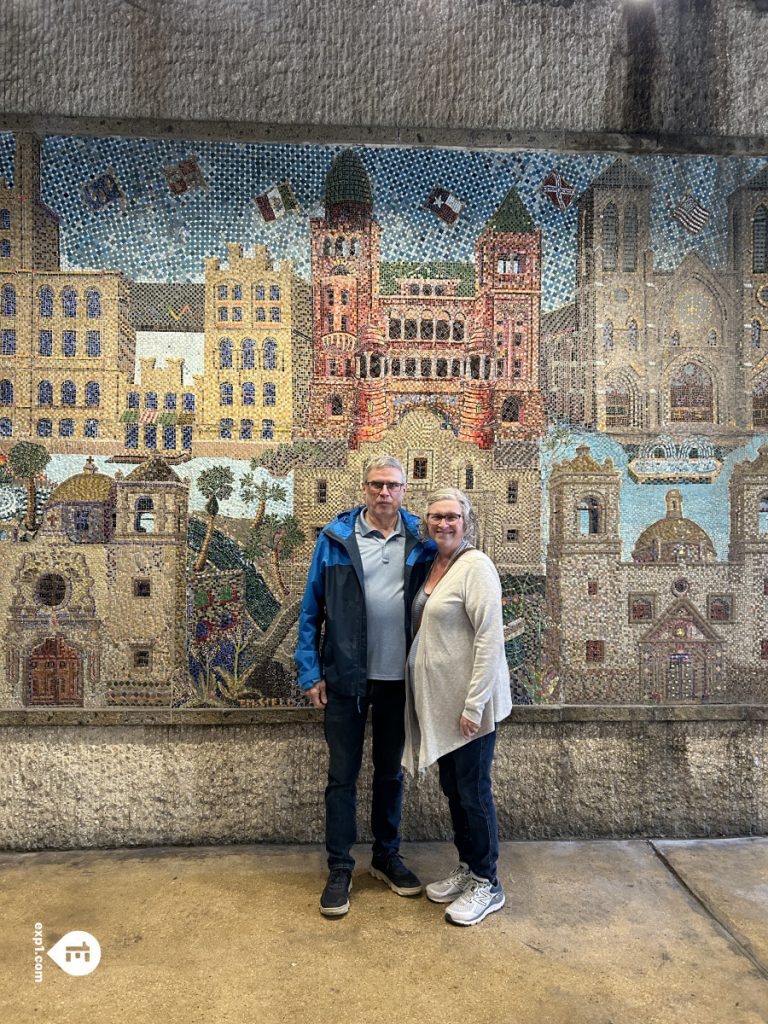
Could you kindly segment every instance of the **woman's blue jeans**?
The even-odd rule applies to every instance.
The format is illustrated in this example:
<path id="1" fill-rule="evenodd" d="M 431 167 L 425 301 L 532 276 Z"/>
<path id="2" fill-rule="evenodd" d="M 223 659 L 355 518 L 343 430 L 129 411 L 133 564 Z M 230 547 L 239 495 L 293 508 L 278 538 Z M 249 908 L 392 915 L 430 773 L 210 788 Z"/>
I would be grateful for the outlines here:
<path id="1" fill-rule="evenodd" d="M 460 860 L 468 865 L 471 872 L 478 877 L 495 882 L 499 847 L 497 817 L 492 793 L 491 772 L 496 736 L 495 732 L 475 739 L 438 759 L 439 778 L 441 787 L 448 800 L 454 834 L 454 841 Z"/>
<path id="2" fill-rule="evenodd" d="M 362 761 L 365 730 L 369 709 L 371 713 L 373 773 L 371 819 L 374 858 L 378 859 L 399 851 L 403 787 L 402 757 L 404 746 L 404 724 L 405 690 L 403 681 L 384 681 L 368 680 L 366 697 L 345 697 L 329 692 L 325 713 L 325 736 L 329 751 L 328 783 L 325 792 L 326 822 L 326 846 L 329 868 L 353 868 L 355 862 L 350 850 L 356 841 L 356 787 Z"/>

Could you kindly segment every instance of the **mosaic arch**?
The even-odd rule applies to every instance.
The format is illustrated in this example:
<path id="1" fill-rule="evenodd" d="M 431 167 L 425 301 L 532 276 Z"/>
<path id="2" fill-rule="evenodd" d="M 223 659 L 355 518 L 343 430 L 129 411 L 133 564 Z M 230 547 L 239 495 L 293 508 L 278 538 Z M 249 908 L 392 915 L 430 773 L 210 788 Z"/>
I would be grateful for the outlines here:
<path id="1" fill-rule="evenodd" d="M 7 644 L 0 668 L 0 706 L 299 706 L 292 663 L 298 608 L 315 535 L 338 510 L 356 502 L 364 461 L 382 450 L 397 454 L 409 468 L 409 506 L 417 512 L 432 486 L 451 483 L 467 489 L 479 517 L 482 544 L 502 575 L 511 687 L 518 703 L 687 703 L 765 700 L 768 674 L 768 403 L 768 161 L 757 159 L 283 145 L 16 134 L 0 135 L 0 544 L 7 569 L 0 604 Z"/>

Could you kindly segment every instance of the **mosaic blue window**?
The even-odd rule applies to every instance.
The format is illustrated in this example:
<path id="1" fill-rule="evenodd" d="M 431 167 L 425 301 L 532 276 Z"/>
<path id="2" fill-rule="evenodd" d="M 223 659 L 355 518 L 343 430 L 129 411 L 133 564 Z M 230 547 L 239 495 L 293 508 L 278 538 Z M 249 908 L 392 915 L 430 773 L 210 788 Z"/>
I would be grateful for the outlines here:
<path id="1" fill-rule="evenodd" d="M 603 271 L 613 271 L 617 269 L 618 249 L 618 214 L 615 205 L 609 204 L 605 209 L 602 216 L 601 241 L 603 252 Z"/>
<path id="2" fill-rule="evenodd" d="M 251 382 L 247 382 L 243 384 L 243 405 L 255 405 L 255 385 Z"/>
<path id="3" fill-rule="evenodd" d="M 265 341 L 263 347 L 263 369 L 277 369 L 277 343 L 272 339 L 267 338 Z"/>
<path id="4" fill-rule="evenodd" d="M 249 419 L 242 419 L 240 427 L 240 439 L 245 440 L 250 440 L 252 437 L 253 425 L 253 421 Z"/>
<path id="5" fill-rule="evenodd" d="M 2 209 L 0 212 L 0 229 L 5 230 L 9 230 L 11 226 L 11 215 L 9 209 Z"/>
<path id="6" fill-rule="evenodd" d="M 637 268 L 637 248 L 638 220 L 637 209 L 634 204 L 629 204 L 624 211 L 623 240 L 622 268 L 623 272 L 634 272 Z"/>
<path id="7" fill-rule="evenodd" d="M 12 421 L 8 418 L 4 417 L 0 419 L 0 437 L 9 437 L 13 436 Z"/>
<path id="8" fill-rule="evenodd" d="M 270 301 L 280 301 L 280 288 L 276 285 L 272 285 L 270 288 Z"/>
<path id="9" fill-rule="evenodd" d="M 62 291 L 61 298 L 62 312 L 65 317 L 72 318 L 77 316 L 77 294 L 72 288 L 67 288 Z"/>
<path id="10" fill-rule="evenodd" d="M 65 380 L 61 386 L 61 402 L 63 405 L 72 406 L 76 404 L 76 386 L 74 382 L 70 380 Z"/>
<path id="11" fill-rule="evenodd" d="M 98 429 L 99 425 L 98 420 L 90 418 L 85 420 L 84 431 L 84 436 L 88 438 L 98 438 Z"/>
<path id="12" fill-rule="evenodd" d="M 255 289 L 255 297 L 257 301 L 264 301 L 265 297 L 265 288 L 261 285 L 257 285 Z"/>
<path id="13" fill-rule="evenodd" d="M 66 357 L 72 357 L 76 356 L 76 350 L 77 346 L 76 339 L 76 332 L 71 330 L 65 330 L 62 334 L 62 345 L 63 355 Z"/>
<path id="14" fill-rule="evenodd" d="M 272 406 L 276 404 L 276 384 L 269 382 L 263 384 L 263 404 L 266 406 Z"/>
<path id="15" fill-rule="evenodd" d="M 195 412 L 195 399 L 196 397 L 194 393 L 183 393 L 182 402 L 183 411 L 188 412 Z"/>
<path id="16" fill-rule="evenodd" d="M 0 257 L 5 258 L 9 258 L 11 255 L 11 243 L 9 239 L 0 240 Z"/>
<path id="17" fill-rule="evenodd" d="M 39 289 L 38 295 L 39 303 L 39 315 L 43 318 L 49 318 L 53 316 L 54 300 L 54 294 L 52 288 L 44 286 Z"/>
<path id="18" fill-rule="evenodd" d="M 594 497 L 589 496 L 582 498 L 577 507 L 579 533 L 583 535 L 594 535 L 602 532 L 601 511 L 600 501 Z"/>
<path id="19" fill-rule="evenodd" d="M 10 285 L 4 285 L 2 293 L 2 314 L 8 316 L 16 316 L 16 291 L 14 286 Z"/>
<path id="20" fill-rule="evenodd" d="M 157 445 L 157 427 L 153 424 L 147 424 L 144 428 L 144 446 L 148 448 L 155 449 Z"/>
<path id="21" fill-rule="evenodd" d="M 234 284 L 232 288 L 232 298 L 238 301 L 242 299 L 242 284 Z"/>
<path id="22" fill-rule="evenodd" d="M 40 381 L 38 388 L 38 404 L 42 406 L 49 406 L 53 405 L 53 384 L 48 381 Z"/>
<path id="23" fill-rule="evenodd" d="M 768 271 L 768 207 L 761 205 L 755 211 L 753 222 L 753 273 L 764 273 Z"/>
<path id="24" fill-rule="evenodd" d="M 175 410 L 177 406 L 177 395 L 173 392 L 165 393 L 164 400 L 164 408 L 170 410 Z"/>
<path id="25" fill-rule="evenodd" d="M 129 424 L 126 426 L 125 439 L 125 448 L 138 448 L 139 442 L 139 428 L 138 424 Z"/>
<path id="26" fill-rule="evenodd" d="M 165 425 L 163 428 L 163 448 L 166 450 L 174 450 L 176 447 L 176 428 L 172 425 Z"/>
<path id="27" fill-rule="evenodd" d="M 242 345 L 242 369 L 251 369 L 255 367 L 255 347 L 253 339 L 249 338 L 244 338 Z"/>
<path id="28" fill-rule="evenodd" d="M 227 321 L 229 317 L 229 311 L 227 307 L 218 307 L 218 321 Z"/>
<path id="29" fill-rule="evenodd" d="M 150 391 L 145 394 L 145 409 L 157 410 L 158 406 L 158 398 L 157 393 L 153 391 Z"/>
<path id="30" fill-rule="evenodd" d="M 37 421 L 37 435 L 44 438 L 51 437 L 53 432 L 52 421 L 49 419 L 41 419 Z"/>
<path id="31" fill-rule="evenodd" d="M 220 420 L 219 433 L 219 437 L 222 439 L 231 439 L 234 422 L 232 419 L 226 418 Z"/>
<path id="32" fill-rule="evenodd" d="M 242 307 L 237 307 L 232 307 L 232 320 L 235 322 L 242 322 Z"/>
<path id="33" fill-rule="evenodd" d="M 218 285 L 218 300 L 226 300 L 228 297 L 228 285 Z"/>
<path id="34" fill-rule="evenodd" d="M 270 419 L 264 419 L 262 422 L 261 438 L 265 440 L 271 440 L 274 436 L 274 421 Z"/>
<path id="35" fill-rule="evenodd" d="M 16 355 L 16 334 L 15 330 L 8 329 L 10 330 L 4 330 L 2 334 L 2 355 Z"/>
<path id="36" fill-rule="evenodd" d="M 100 403 L 100 387 L 98 382 L 93 381 L 86 382 L 85 404 L 89 407 L 97 407 Z"/>
<path id="37" fill-rule="evenodd" d="M 101 317 L 101 297 L 100 293 L 97 289 L 93 288 L 88 290 L 86 297 L 86 307 L 87 317 L 92 319 Z"/>
<path id="38" fill-rule="evenodd" d="M 138 409 L 140 402 L 140 396 L 138 392 L 134 391 L 128 393 L 127 399 L 128 409 Z"/>
<path id="39" fill-rule="evenodd" d="M 89 330 L 87 333 L 87 355 L 92 358 L 100 357 L 101 353 L 101 338 L 100 331 L 96 330 Z"/>
<path id="40" fill-rule="evenodd" d="M 0 380 L 0 405 L 12 405 L 14 398 L 14 389 L 12 381 L 6 379 Z"/>
<path id="41" fill-rule="evenodd" d="M 220 368 L 232 368 L 232 341 L 228 338 L 224 338 L 220 340 L 219 347 L 219 362 Z"/>
<path id="42" fill-rule="evenodd" d="M 279 307 L 271 307 L 270 312 L 270 320 L 273 322 L 280 322 L 281 318 L 281 312 Z"/>
<path id="43" fill-rule="evenodd" d="M 233 387 L 231 383 L 225 382 L 220 385 L 220 405 L 224 406 L 233 404 Z"/>
<path id="44" fill-rule="evenodd" d="M 59 424 L 59 435 L 66 438 L 74 436 L 75 426 L 75 420 L 67 418 L 69 419 L 62 419 Z"/>
<path id="45" fill-rule="evenodd" d="M 188 451 L 192 448 L 192 426 L 184 426 L 181 428 L 182 440 L 182 448 Z"/>
<path id="46" fill-rule="evenodd" d="M 256 311 L 256 317 L 257 321 L 265 321 L 266 317 L 265 309 L 262 307 L 258 307 Z"/>

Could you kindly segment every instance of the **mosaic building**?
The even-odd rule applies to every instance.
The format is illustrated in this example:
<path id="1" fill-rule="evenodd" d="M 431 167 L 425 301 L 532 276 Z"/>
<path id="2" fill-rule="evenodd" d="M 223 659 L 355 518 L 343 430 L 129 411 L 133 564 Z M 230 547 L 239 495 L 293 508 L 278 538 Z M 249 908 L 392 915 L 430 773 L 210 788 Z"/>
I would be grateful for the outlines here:
<path id="1" fill-rule="evenodd" d="M 28 132 L 16 136 L 15 182 L 12 188 L 0 183 L 0 438 L 32 439 L 53 451 L 108 451 L 118 436 L 121 386 L 134 370 L 135 335 L 129 319 L 127 279 L 118 271 L 64 271 L 60 266 L 58 218 L 40 199 L 40 142 Z"/>
<path id="2" fill-rule="evenodd" d="M 186 562 L 188 487 L 163 460 L 152 459 L 124 477 L 119 472 L 114 478 L 98 472 L 89 457 L 82 472 L 68 478 L 53 491 L 43 511 L 41 525 L 32 539 L 3 545 L 7 584 L 0 592 L 0 618 L 5 624 L 5 656 L 0 668 L 0 703 L 7 707 L 34 705 L 170 704 L 173 689 L 186 674 Z"/>
<path id="3" fill-rule="evenodd" d="M 694 434 L 731 448 L 764 429 L 768 418 L 768 366 L 764 333 L 768 317 L 768 173 L 763 170 L 729 196 L 725 270 L 713 270 L 698 253 L 690 253 L 673 270 L 656 270 L 650 234 L 652 181 L 620 159 L 595 178 L 579 199 L 576 302 L 545 315 L 542 342 L 542 383 L 550 415 L 573 425 L 598 429 L 628 444 L 663 434 L 679 438 Z"/>
<path id="4" fill-rule="evenodd" d="M 737 464 L 730 480 L 730 545 L 727 561 L 718 561 L 712 540 L 700 526 L 683 515 L 681 491 L 672 488 L 666 494 L 667 515 L 641 532 L 628 562 L 623 561 L 619 530 L 620 474 L 608 458 L 600 465 L 583 445 L 573 459 L 556 465 L 549 481 L 550 524 L 547 563 L 548 667 L 559 673 L 567 702 L 667 702 L 765 700 L 768 695 L 768 631 L 763 629 L 768 599 L 768 446 L 762 446 L 756 459 Z"/>
<path id="5" fill-rule="evenodd" d="M 347 149 L 335 159 L 326 179 L 323 216 L 311 219 L 313 306 L 313 360 L 306 436 L 349 439 L 350 446 L 381 440 L 408 409 L 428 404 L 460 439 L 489 449 L 496 440 L 533 440 L 544 431 L 543 401 L 538 388 L 541 281 L 541 236 L 516 191 L 512 189 L 476 239 L 475 263 L 382 263 L 380 259 L 380 227 L 374 218 L 372 186 L 357 154 Z"/>

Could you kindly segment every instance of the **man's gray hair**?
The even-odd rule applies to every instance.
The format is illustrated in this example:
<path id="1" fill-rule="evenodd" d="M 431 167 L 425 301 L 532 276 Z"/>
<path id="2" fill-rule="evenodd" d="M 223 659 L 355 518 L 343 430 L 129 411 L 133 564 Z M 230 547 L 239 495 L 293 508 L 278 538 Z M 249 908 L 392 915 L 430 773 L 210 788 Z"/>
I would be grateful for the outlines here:
<path id="1" fill-rule="evenodd" d="M 405 470 L 401 462 L 393 456 L 385 455 L 372 458 L 365 465 L 363 475 L 363 483 L 367 482 L 370 473 L 374 470 L 388 468 L 396 469 L 401 474 L 401 482 L 404 484 L 406 480 Z"/>
<path id="2" fill-rule="evenodd" d="M 464 537 L 473 546 L 477 544 L 479 536 L 479 524 L 471 503 L 467 495 L 456 487 L 446 487 L 431 492 L 427 495 L 425 512 L 420 527 L 421 537 L 427 538 L 428 534 L 426 524 L 426 516 L 432 504 L 448 500 L 457 502 L 460 506 L 464 527 Z"/>

